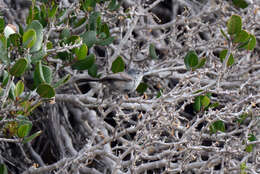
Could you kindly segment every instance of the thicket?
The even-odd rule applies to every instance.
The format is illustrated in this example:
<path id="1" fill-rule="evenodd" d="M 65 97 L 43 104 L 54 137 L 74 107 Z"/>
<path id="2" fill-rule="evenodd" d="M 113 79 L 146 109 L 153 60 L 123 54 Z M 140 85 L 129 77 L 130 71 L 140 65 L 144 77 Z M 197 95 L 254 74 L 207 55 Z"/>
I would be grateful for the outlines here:
<path id="1" fill-rule="evenodd" d="M 49 0 L 15 1 L 3 0 L 1 5 L 0 32 L 0 161 L 0 174 L 15 173 L 31 174 L 46 173 L 89 173 L 93 174 L 110 173 L 214 173 L 260 173 L 260 119 L 259 115 L 260 93 L 260 66 L 258 41 L 260 32 L 260 2 L 256 0 L 235 0 L 231 1 L 217 0 L 206 1 L 200 0 L 154 0 L 148 1 L 138 0 L 134 1 L 124 0 L 65 0 L 59 1 Z M 87 79 L 99 78 L 108 74 L 125 71 L 130 68 L 146 71 L 146 75 L 134 93 L 130 93 L 126 96 L 121 93 L 110 93 L 109 97 L 103 94 L 105 86 Z"/>

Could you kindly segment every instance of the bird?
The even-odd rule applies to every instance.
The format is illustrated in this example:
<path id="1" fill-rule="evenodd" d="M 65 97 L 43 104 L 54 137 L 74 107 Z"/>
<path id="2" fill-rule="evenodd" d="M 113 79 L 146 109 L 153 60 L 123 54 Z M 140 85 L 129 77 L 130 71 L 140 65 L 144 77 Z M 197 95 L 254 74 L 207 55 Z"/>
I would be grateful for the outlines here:
<path id="1" fill-rule="evenodd" d="M 92 79 L 89 81 L 95 81 L 100 82 L 107 86 L 111 91 L 117 91 L 123 93 L 131 93 L 135 91 L 142 80 L 144 73 L 141 71 L 137 69 L 130 69 L 127 71 L 112 74 L 108 74 L 105 76 L 99 79 Z"/>

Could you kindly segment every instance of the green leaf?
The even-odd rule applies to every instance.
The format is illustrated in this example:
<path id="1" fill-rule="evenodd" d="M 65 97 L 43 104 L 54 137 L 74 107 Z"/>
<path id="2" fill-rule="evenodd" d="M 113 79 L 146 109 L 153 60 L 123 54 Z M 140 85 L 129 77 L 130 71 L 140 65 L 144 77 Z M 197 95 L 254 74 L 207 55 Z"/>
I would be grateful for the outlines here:
<path id="1" fill-rule="evenodd" d="M 47 54 L 45 50 L 46 49 L 41 48 L 39 51 L 32 53 L 31 60 L 33 64 L 35 64 L 44 58 Z"/>
<path id="2" fill-rule="evenodd" d="M 241 31 L 242 27 L 242 20 L 240 16 L 238 15 L 232 15 L 228 21 L 227 24 L 228 30 L 228 34 L 233 35 L 233 34 L 237 34 Z"/>
<path id="3" fill-rule="evenodd" d="M 221 62 L 223 63 L 227 54 L 228 50 L 224 49 L 226 50 L 222 50 L 219 55 Z M 233 54 L 231 53 L 228 60 L 227 65 L 228 66 L 229 66 L 233 65 L 235 60 L 234 59 Z"/>
<path id="4" fill-rule="evenodd" d="M 50 9 L 48 15 L 51 19 L 52 18 L 56 15 L 58 7 L 57 5 L 54 5 L 51 10 Z"/>
<path id="5" fill-rule="evenodd" d="M 50 84 L 52 81 L 52 70 L 49 66 L 43 65 L 42 68 L 43 75 L 44 77 L 45 83 Z"/>
<path id="6" fill-rule="evenodd" d="M 85 24 L 86 26 L 86 23 L 85 23 L 87 19 L 84 17 L 80 19 L 75 22 L 73 28 L 76 28 L 81 26 L 81 25 Z M 82 27 L 83 27 L 84 26 L 82 26 Z"/>
<path id="7" fill-rule="evenodd" d="M 221 29 L 220 30 L 222 34 L 226 39 L 228 42 L 229 39 L 225 32 Z"/>
<path id="8" fill-rule="evenodd" d="M 55 83 L 53 87 L 55 88 L 59 87 L 67 82 L 68 82 L 71 77 L 69 74 L 65 76 L 56 83 Z"/>
<path id="9" fill-rule="evenodd" d="M 8 58 L 7 47 L 7 41 L 4 35 L 0 35 L 0 61 L 4 64 L 8 64 L 10 63 L 10 59 Z"/>
<path id="10" fill-rule="evenodd" d="M 53 87 L 52 87 L 48 84 L 40 84 L 37 89 L 36 92 L 43 98 L 51 98 L 55 96 L 55 91 Z"/>
<path id="11" fill-rule="evenodd" d="M 111 69 L 113 73 L 123 72 L 125 69 L 125 64 L 122 58 L 122 57 L 119 56 L 113 61 Z"/>
<path id="12" fill-rule="evenodd" d="M 96 0 L 84 0 L 82 3 L 83 10 L 86 12 L 90 12 L 94 10 L 92 9 L 95 9 L 96 5 Z"/>
<path id="13" fill-rule="evenodd" d="M 4 30 L 5 26 L 5 22 L 3 17 L 0 17 L 0 32 L 1 34 Z"/>
<path id="14" fill-rule="evenodd" d="M 209 106 L 210 102 L 210 98 L 207 96 L 203 96 L 202 101 L 201 99 L 201 103 L 204 109 L 205 108 L 208 106 Z"/>
<path id="15" fill-rule="evenodd" d="M 157 54 L 156 53 L 155 47 L 154 44 L 150 44 L 149 49 L 149 56 L 153 59 L 158 59 L 159 58 Z"/>
<path id="16" fill-rule="evenodd" d="M 41 131 L 39 131 L 35 133 L 28 137 L 25 137 L 22 142 L 22 143 L 26 144 L 24 143 L 27 143 L 31 141 L 37 137 L 43 132 Z"/>
<path id="17" fill-rule="evenodd" d="M 97 29 L 97 22 L 99 17 L 100 19 L 100 12 L 97 12 L 95 11 L 91 13 L 89 19 L 89 30 L 92 31 L 96 31 Z"/>
<path id="18" fill-rule="evenodd" d="M 97 73 L 98 67 L 96 64 L 93 64 L 88 70 L 88 74 L 92 77 L 97 77 Z"/>
<path id="19" fill-rule="evenodd" d="M 254 136 L 256 135 L 250 134 L 249 135 L 248 139 L 250 142 L 255 141 L 258 139 Z"/>
<path id="20" fill-rule="evenodd" d="M 9 91 L 8 97 L 12 100 L 14 101 L 15 99 L 15 86 L 13 82 L 11 83 L 11 87 Z"/>
<path id="21" fill-rule="evenodd" d="M 83 43 L 85 43 L 89 49 L 95 44 L 97 40 L 96 35 L 96 31 L 89 31 L 85 32 L 81 37 L 83 38 Z"/>
<path id="22" fill-rule="evenodd" d="M 112 11 L 116 10 L 121 6 L 115 2 L 117 1 L 115 0 L 111 0 L 111 1 L 108 6 L 109 10 Z"/>
<path id="23" fill-rule="evenodd" d="M 105 38 L 106 38 L 110 37 L 110 33 L 108 25 L 105 23 L 103 24 L 102 24 L 101 28 L 101 32 L 105 33 L 106 34 Z"/>
<path id="24" fill-rule="evenodd" d="M 7 168 L 5 164 L 0 164 L 0 174 L 8 174 L 8 172 Z"/>
<path id="25" fill-rule="evenodd" d="M 47 42 L 46 48 L 48 49 L 52 49 L 53 47 L 53 46 L 52 42 Z"/>
<path id="26" fill-rule="evenodd" d="M 245 152 L 252 152 L 253 148 L 255 145 L 256 144 L 249 144 L 251 145 L 247 145 L 245 150 L 247 151 Z M 258 139 L 254 136 L 256 135 L 250 134 L 249 135 L 248 139 L 250 142 L 255 141 Z"/>
<path id="27" fill-rule="evenodd" d="M 157 98 L 161 97 L 163 91 L 164 90 L 160 89 L 159 90 L 156 97 Z"/>
<path id="28" fill-rule="evenodd" d="M 199 90 L 198 90 L 192 93 L 193 94 L 195 94 L 205 91 L 201 89 Z"/>
<path id="29" fill-rule="evenodd" d="M 246 1 L 244 0 L 233 0 L 233 4 L 237 7 L 239 8 L 243 8 L 243 9 L 247 7 L 248 5 Z"/>
<path id="30" fill-rule="evenodd" d="M 253 146 L 254 148 L 253 144 L 249 144 L 251 145 L 247 145 L 245 151 L 249 153 L 253 151 Z"/>
<path id="31" fill-rule="evenodd" d="M 85 59 L 77 61 L 77 62 L 72 65 L 73 70 L 74 69 L 81 70 L 85 70 L 90 68 L 95 62 L 95 56 L 94 54 L 90 54 L 90 55 L 85 58 Z"/>
<path id="32" fill-rule="evenodd" d="M 205 65 L 206 61 L 206 60 L 205 56 L 204 58 L 199 59 L 199 61 L 196 67 L 195 66 L 196 69 L 201 68 Z"/>
<path id="33" fill-rule="evenodd" d="M 249 38 L 248 42 L 245 43 L 247 44 L 242 47 L 248 50 L 253 50 L 255 47 L 256 43 L 256 39 L 254 35 L 250 34 L 249 37 Z"/>
<path id="34" fill-rule="evenodd" d="M 141 82 L 138 86 L 136 90 L 138 93 L 143 94 L 145 94 L 143 93 L 147 90 L 148 86 L 146 83 Z"/>
<path id="35" fill-rule="evenodd" d="M 27 136 L 30 132 L 32 125 L 28 124 L 25 124 L 21 125 L 18 129 L 17 133 L 18 137 L 23 138 Z"/>
<path id="36" fill-rule="evenodd" d="M 115 37 L 109 37 L 105 39 L 101 39 L 97 40 L 96 44 L 101 46 L 105 46 L 110 44 L 113 43 L 114 39 L 115 41 Z"/>
<path id="37" fill-rule="evenodd" d="M 15 90 L 15 96 L 18 97 L 21 95 L 24 90 L 24 84 L 22 80 L 20 80 L 16 83 Z"/>
<path id="38" fill-rule="evenodd" d="M 39 51 L 41 49 L 43 40 L 43 27 L 39 21 L 35 20 L 27 27 L 26 31 L 27 30 L 28 31 L 32 29 L 36 32 L 36 37 L 35 42 L 32 47 L 30 51 L 33 52 Z"/>
<path id="39" fill-rule="evenodd" d="M 250 37 L 247 31 L 243 30 L 240 31 L 240 32 L 235 35 L 233 42 L 236 43 L 246 42 L 249 38 Z"/>
<path id="40" fill-rule="evenodd" d="M 30 29 L 26 31 L 23 36 L 23 46 L 26 48 L 30 48 L 35 44 L 36 40 L 36 33 L 34 29 Z"/>
<path id="41" fill-rule="evenodd" d="M 186 56 L 185 55 L 184 62 L 185 64 L 187 69 L 190 70 L 192 68 L 196 67 L 198 64 L 198 57 L 195 51 L 189 51 Z"/>
<path id="42" fill-rule="evenodd" d="M 22 43 L 22 39 L 20 35 L 21 34 L 15 33 L 13 34 L 11 34 L 8 39 L 8 40 L 12 45 L 16 47 L 20 47 L 21 43 Z"/>
<path id="43" fill-rule="evenodd" d="M 76 55 L 77 55 L 77 59 L 80 60 L 85 59 L 87 55 L 88 51 L 88 49 L 86 45 L 87 44 L 82 44 L 82 45 Z"/>
<path id="44" fill-rule="evenodd" d="M 36 63 L 34 74 L 34 88 L 35 88 L 40 84 L 45 82 L 43 71 L 41 61 L 40 61 Z"/>
<path id="45" fill-rule="evenodd" d="M 23 58 L 22 58 L 18 60 L 17 61 L 12 67 L 10 70 L 10 74 L 16 77 L 20 77 L 25 71 L 28 63 L 27 59 Z"/>
<path id="46" fill-rule="evenodd" d="M 70 30 L 68 28 L 64 28 L 66 29 L 63 29 L 60 35 L 61 40 L 62 39 L 66 39 L 70 37 L 71 35 Z"/>
<path id="47" fill-rule="evenodd" d="M 243 170 L 245 170 L 247 167 L 245 162 L 242 162 L 240 165 L 240 169 Z"/>
<path id="48" fill-rule="evenodd" d="M 5 69 L 2 74 L 2 80 L 3 78 L 2 83 L 2 85 L 0 86 L 5 87 L 6 86 L 10 78 L 10 75 L 9 74 Z"/>
<path id="49" fill-rule="evenodd" d="M 34 18 L 34 14 L 35 0 L 32 0 L 32 5 L 29 10 L 29 14 L 27 15 L 26 22 L 28 24 L 32 23 L 31 22 Z"/>
<path id="50" fill-rule="evenodd" d="M 248 114 L 246 113 L 241 114 L 239 117 L 239 119 L 235 120 L 239 123 L 237 124 L 242 124 L 248 116 Z"/>
<path id="51" fill-rule="evenodd" d="M 24 33 L 23 27 L 19 24 L 18 25 L 19 29 L 19 33 L 22 37 Z"/>
<path id="52" fill-rule="evenodd" d="M 210 125 L 210 133 L 212 134 L 217 132 L 218 131 L 226 132 L 225 131 L 225 125 L 223 121 L 219 120 L 217 121 L 216 121 Z"/>
<path id="53" fill-rule="evenodd" d="M 203 96 L 199 96 L 195 97 L 195 100 L 193 104 L 193 108 L 195 111 L 196 112 L 202 111 L 201 110 L 201 106 L 202 108 L 201 101 L 201 100 Z"/>
<path id="54" fill-rule="evenodd" d="M 209 108 L 210 107 L 211 108 L 215 108 L 219 106 L 219 103 L 217 102 L 210 104 Z"/>

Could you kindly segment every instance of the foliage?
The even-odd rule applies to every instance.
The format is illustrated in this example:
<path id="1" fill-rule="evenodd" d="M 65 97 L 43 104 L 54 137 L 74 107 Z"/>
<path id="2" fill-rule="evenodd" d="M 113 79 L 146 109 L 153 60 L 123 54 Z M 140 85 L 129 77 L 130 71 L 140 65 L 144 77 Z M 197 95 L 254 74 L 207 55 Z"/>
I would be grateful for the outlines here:
<path id="1" fill-rule="evenodd" d="M 97 142 L 102 145 L 116 141 L 125 145 L 132 138 L 126 137 L 117 137 L 121 130 L 129 134 L 128 130 L 135 129 L 141 122 L 142 128 L 134 133 L 154 133 L 156 136 L 135 136 L 134 141 L 139 143 L 134 146 L 135 150 L 147 150 L 149 146 L 160 144 L 166 147 L 157 146 L 159 150 L 169 147 L 182 153 L 186 153 L 179 147 L 186 142 L 172 146 L 176 139 L 189 139 L 187 133 L 212 138 L 225 136 L 231 127 L 242 128 L 248 126 L 247 121 L 251 121 L 256 116 L 248 111 L 256 106 L 249 107 L 241 106 L 241 113 L 231 109 L 227 116 L 218 108 L 224 108 L 226 103 L 218 99 L 229 100 L 225 95 L 234 95 L 231 91 L 223 90 L 220 84 L 222 79 L 233 81 L 238 79 L 225 77 L 230 69 L 235 68 L 241 55 L 252 52 L 257 45 L 257 38 L 254 34 L 254 28 L 243 23 L 242 16 L 237 14 L 231 15 L 222 28 L 218 28 L 221 38 L 215 39 L 222 44 L 215 52 L 220 59 L 213 60 L 213 54 L 206 54 L 208 46 L 204 42 L 202 47 L 192 43 L 197 41 L 189 33 L 190 28 L 197 25 L 192 23 L 179 22 L 180 18 L 176 18 L 175 25 L 161 25 L 162 42 L 171 43 L 170 48 L 166 51 L 162 49 L 160 43 L 152 37 L 146 42 L 144 35 L 137 43 L 138 28 L 146 31 L 151 36 L 157 36 L 152 26 L 134 26 L 132 31 L 128 22 L 145 15 L 142 13 L 152 13 L 152 9 L 144 10 L 134 13 L 131 8 L 122 10 L 122 3 L 115 0 L 82 0 L 70 9 L 65 9 L 56 1 L 41 0 L 37 2 L 33 0 L 26 20 L 26 24 L 16 29 L 5 21 L 3 17 L 0 18 L 0 96 L 1 100 L 0 131 L 4 141 L 13 141 L 22 147 L 26 143 L 30 148 L 30 143 L 43 134 L 43 130 L 36 129 L 37 120 L 31 121 L 32 114 L 37 117 L 37 111 L 43 111 L 46 104 L 54 104 L 57 95 L 73 106 L 72 110 L 63 110 L 65 123 L 72 120 L 78 123 L 78 118 L 68 118 L 70 114 L 95 108 L 102 115 L 109 111 L 116 111 L 115 128 L 106 125 L 109 131 L 105 131 L 94 123 L 101 118 L 88 117 L 86 122 L 91 120 L 89 125 L 77 127 L 89 130 L 94 124 L 93 145 Z M 78 92 L 78 81 L 89 78 L 96 82 L 107 69 L 113 73 L 123 72 L 133 65 L 144 71 L 145 67 L 156 73 L 147 75 L 139 85 L 134 94 L 129 94 L 132 98 L 128 100 L 113 98 L 110 103 L 94 102 L 93 98 L 97 96 L 98 100 L 101 92 L 90 97 L 82 93 L 77 95 L 73 92 L 62 98 L 63 92 L 76 86 Z M 252 153 L 258 136 L 251 129 L 243 141 L 243 153 Z M 235 10 L 248 8 L 247 0 L 233 0 Z M 153 153 L 157 155 L 156 149 L 151 153 L 143 156 L 136 161 L 156 161 Z M 202 132 L 191 132 L 192 125 L 206 124 Z M 131 56 L 126 56 L 128 51 L 122 51 L 132 40 L 136 41 L 134 47 L 129 50 Z M 216 78 L 207 87 L 203 79 L 206 75 Z M 0 167 L 0 174 L 8 174 L 7 165 L 3 163 Z M 182 117 L 182 112 L 190 104 L 191 110 L 186 118 Z M 246 163 L 240 163 L 240 173 L 245 173 L 248 168 Z M 103 58 L 97 53 L 96 49 L 111 53 Z M 173 29 L 186 28 L 176 36 L 172 36 Z M 171 80 L 168 76 L 175 77 L 180 81 L 171 87 Z M 243 85 L 235 95 L 252 91 L 243 91 Z M 73 152 L 68 144 L 69 150 L 73 158 L 79 154 Z M 144 23 L 154 17 L 150 16 L 139 21 Z M 186 38 L 180 43 L 171 42 L 172 38 L 176 40 Z M 155 106 L 160 106 L 154 110 L 161 112 L 149 114 Z M 122 154 L 120 150 L 111 148 L 115 154 Z M 164 54 L 173 56 L 169 59 L 163 60 Z M 80 111 L 76 111 L 73 105 L 79 105 Z M 111 22 L 114 16 L 118 19 L 117 23 Z M 96 161 L 92 151 L 94 158 L 89 154 L 90 161 Z M 254 67 L 240 76 L 246 76 Z M 197 82 L 193 82 L 193 77 L 199 78 Z M 161 86 L 166 80 L 169 85 Z M 171 61 L 178 58 L 182 58 L 173 63 Z M 167 138 L 157 138 L 166 134 Z M 87 138 L 79 136 L 75 140 Z M 125 26 L 130 33 L 123 31 Z M 208 68 L 215 69 L 209 73 Z M 163 38 L 165 34 L 171 38 Z M 121 105 L 127 108 L 121 110 Z M 212 113 L 217 114 L 212 119 Z M 121 128 L 119 124 L 127 126 Z M 122 36 L 117 35 L 119 30 Z M 139 59 L 140 55 L 146 58 Z M 217 36 L 216 31 L 212 36 Z M 246 83 L 254 81 L 250 79 Z M 172 133 L 167 132 L 170 128 Z M 212 24 L 208 23 L 210 29 Z M 130 39 L 126 37 L 133 35 Z M 227 117 L 233 115 L 232 119 Z M 187 124 L 183 127 L 181 123 Z M 110 137 L 111 132 L 115 134 Z M 113 46 L 119 43 L 118 47 Z M 180 90 L 183 86 L 186 89 Z M 137 67 L 138 62 L 142 62 Z M 147 137 L 151 137 L 148 142 Z M 174 155 L 168 157 L 175 158 Z M 76 162 L 76 158 L 71 163 Z M 68 161 L 68 166 L 72 165 Z M 109 108 L 110 104 L 114 107 Z M 113 95 L 112 91 L 109 95 Z M 116 169 L 113 173 L 117 173 Z"/>

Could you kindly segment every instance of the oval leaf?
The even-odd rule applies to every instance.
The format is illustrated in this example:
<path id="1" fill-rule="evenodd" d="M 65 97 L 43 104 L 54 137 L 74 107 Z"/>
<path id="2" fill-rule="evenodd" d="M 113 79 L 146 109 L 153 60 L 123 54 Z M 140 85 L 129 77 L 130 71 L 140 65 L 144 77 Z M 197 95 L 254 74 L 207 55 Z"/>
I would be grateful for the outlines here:
<path id="1" fill-rule="evenodd" d="M 95 62 L 95 56 L 94 54 L 90 54 L 90 55 L 85 58 L 85 59 L 77 61 L 77 62 L 72 65 L 73 70 L 74 69 L 81 70 L 85 70 L 90 68 Z"/>
<path id="2" fill-rule="evenodd" d="M 36 63 L 36 65 L 34 73 L 34 88 L 35 88 L 40 84 L 45 82 L 44 75 L 43 73 L 41 61 L 40 61 Z"/>
<path id="3" fill-rule="evenodd" d="M 230 35 L 237 34 L 241 31 L 242 27 L 242 20 L 240 16 L 236 15 L 232 15 L 228 21 L 227 23 L 228 31 L 228 32 Z"/>
<path id="4" fill-rule="evenodd" d="M 101 32 L 105 33 L 106 34 L 106 38 L 110 36 L 110 33 L 108 25 L 105 23 L 103 24 L 102 24 L 101 28 Z"/>
<path id="5" fill-rule="evenodd" d="M 97 73 L 98 67 L 96 64 L 93 64 L 88 70 L 88 74 L 92 77 L 97 77 Z"/>
<path id="6" fill-rule="evenodd" d="M 217 121 L 215 121 L 212 125 L 215 129 L 217 131 L 225 132 L 225 125 L 223 121 L 219 120 Z"/>
<path id="7" fill-rule="evenodd" d="M 228 50 L 224 49 L 226 50 L 222 50 L 219 55 L 221 62 L 223 63 L 227 54 Z M 233 65 L 235 61 L 232 53 L 231 53 L 227 63 L 227 66 L 229 66 Z"/>
<path id="8" fill-rule="evenodd" d="M 113 61 L 111 69 L 113 73 L 123 72 L 125 68 L 125 64 L 122 58 L 122 57 L 119 56 Z"/>
<path id="9" fill-rule="evenodd" d="M 204 109 L 205 108 L 210 104 L 210 98 L 208 96 L 204 96 L 201 101 L 201 103 Z"/>
<path id="10" fill-rule="evenodd" d="M 31 30 L 35 31 L 35 42 L 32 47 L 30 51 L 33 52 L 39 51 L 40 50 L 42 46 L 43 36 L 43 27 L 39 21 L 35 20 L 34 21 L 33 20 L 29 26 L 28 26 L 26 30 L 28 31 Z"/>
<path id="11" fill-rule="evenodd" d="M 142 83 L 139 84 L 136 90 L 138 93 L 143 94 L 145 94 L 143 93 L 147 90 L 148 86 L 147 84 L 142 82 Z"/>
<path id="12" fill-rule="evenodd" d="M 11 87 L 9 91 L 8 97 L 13 100 L 15 100 L 15 86 L 13 82 L 11 83 Z"/>
<path id="13" fill-rule="evenodd" d="M 57 83 L 55 83 L 53 87 L 56 88 L 64 84 L 69 80 L 71 76 L 68 74 L 68 75 L 59 80 Z"/>
<path id="14" fill-rule="evenodd" d="M 155 46 L 152 44 L 150 44 L 149 49 L 149 54 L 152 59 L 158 59 L 158 55 L 156 53 Z"/>
<path id="15" fill-rule="evenodd" d="M 233 0 L 234 5 L 239 8 L 243 8 L 243 9 L 247 7 L 248 5 L 246 1 L 244 0 Z"/>
<path id="16" fill-rule="evenodd" d="M 196 53 L 194 52 L 196 51 L 189 51 L 186 56 L 185 55 L 184 62 L 185 64 L 187 69 L 190 70 L 192 68 L 196 67 L 198 64 L 198 57 Z"/>
<path id="17" fill-rule="evenodd" d="M 255 47 L 256 43 L 256 39 L 254 35 L 250 34 L 249 37 L 249 39 L 246 45 L 245 45 L 242 47 L 248 50 L 253 50 Z"/>
<path id="18" fill-rule="evenodd" d="M 205 64 L 206 62 L 206 58 L 204 57 L 205 58 L 201 58 L 199 61 L 198 66 L 197 64 L 196 69 L 198 68 L 202 68 Z"/>
<path id="19" fill-rule="evenodd" d="M 15 90 L 15 96 L 18 97 L 21 95 L 24 90 L 24 82 L 23 84 L 22 80 L 20 80 L 16 83 Z"/>
<path id="20" fill-rule="evenodd" d="M 20 46 L 21 44 L 22 39 L 21 38 L 20 34 L 16 33 L 15 34 L 11 34 L 8 39 L 8 40 L 10 43 L 11 44 L 16 47 Z"/>
<path id="21" fill-rule="evenodd" d="M 89 30 L 92 31 L 96 31 L 98 24 L 98 20 L 100 17 L 100 12 L 97 12 L 95 11 L 91 13 L 89 19 Z"/>
<path id="22" fill-rule="evenodd" d="M 28 63 L 27 59 L 23 58 L 20 59 L 14 64 L 10 70 L 10 74 L 16 77 L 20 77 L 25 71 Z"/>
<path id="23" fill-rule="evenodd" d="M 96 31 L 89 31 L 85 32 L 81 37 L 83 38 L 83 43 L 85 43 L 89 49 L 95 44 L 97 40 L 96 35 Z"/>
<path id="24" fill-rule="evenodd" d="M 0 61 L 5 64 L 9 64 L 10 60 L 8 57 L 7 50 L 7 41 L 4 35 L 0 35 Z"/>
<path id="25" fill-rule="evenodd" d="M 87 55 L 88 51 L 88 49 L 86 45 L 87 44 L 82 44 L 82 45 L 76 55 L 77 55 L 77 59 L 80 60 L 85 59 Z"/>
<path id="26" fill-rule="evenodd" d="M 55 96 L 55 92 L 54 88 L 47 84 L 40 84 L 37 89 L 36 92 L 43 98 L 51 98 Z"/>
<path id="27" fill-rule="evenodd" d="M 246 42 L 249 38 L 250 37 L 247 31 L 243 30 L 242 30 L 237 34 L 236 34 L 233 41 L 235 42 L 233 43 L 240 43 L 238 42 L 242 43 L 240 42 Z"/>
<path id="28" fill-rule="evenodd" d="M 111 44 L 115 39 L 115 37 L 109 37 L 105 39 L 101 39 L 97 40 L 96 44 L 101 46 L 105 46 Z"/>
<path id="29" fill-rule="evenodd" d="M 17 133 L 18 137 L 23 138 L 29 134 L 31 129 L 31 125 L 29 124 L 25 124 L 21 125 L 18 129 Z"/>
<path id="30" fill-rule="evenodd" d="M 197 112 L 199 112 L 201 109 L 201 96 L 197 96 L 196 98 L 195 96 L 195 102 L 193 104 L 193 109 Z"/>
<path id="31" fill-rule="evenodd" d="M 33 64 L 34 64 L 41 60 L 47 55 L 46 50 L 42 48 L 42 49 L 39 50 L 39 51 L 32 53 L 31 60 Z"/>
<path id="32" fill-rule="evenodd" d="M 24 33 L 23 36 L 23 46 L 26 48 L 30 48 L 35 44 L 36 40 L 36 34 L 35 30 L 31 29 L 30 29 Z"/>
<path id="33" fill-rule="evenodd" d="M 43 65 L 42 68 L 42 70 L 45 82 L 48 84 L 50 84 L 52 81 L 52 69 L 50 67 Z"/>
<path id="34" fill-rule="evenodd" d="M 7 85 L 8 81 L 10 78 L 10 74 L 6 71 L 4 70 L 2 73 L 2 85 L 0 86 L 5 87 Z"/>

